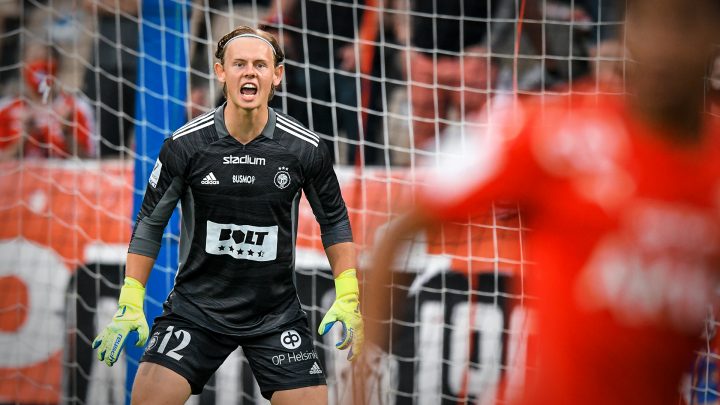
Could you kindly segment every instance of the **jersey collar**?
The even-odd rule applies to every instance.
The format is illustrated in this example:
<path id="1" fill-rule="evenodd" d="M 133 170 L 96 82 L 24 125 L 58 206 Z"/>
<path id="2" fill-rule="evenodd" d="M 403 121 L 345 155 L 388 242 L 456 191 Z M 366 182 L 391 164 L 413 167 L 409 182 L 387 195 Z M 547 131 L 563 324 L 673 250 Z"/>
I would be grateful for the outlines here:
<path id="1" fill-rule="evenodd" d="M 215 110 L 214 117 L 215 128 L 220 138 L 222 138 L 230 135 L 228 130 L 224 121 L 224 111 L 227 102 L 225 102 Z M 272 108 L 268 106 L 268 120 L 260 135 L 264 136 L 272 140 L 275 129 L 276 119 L 276 114 Z"/>

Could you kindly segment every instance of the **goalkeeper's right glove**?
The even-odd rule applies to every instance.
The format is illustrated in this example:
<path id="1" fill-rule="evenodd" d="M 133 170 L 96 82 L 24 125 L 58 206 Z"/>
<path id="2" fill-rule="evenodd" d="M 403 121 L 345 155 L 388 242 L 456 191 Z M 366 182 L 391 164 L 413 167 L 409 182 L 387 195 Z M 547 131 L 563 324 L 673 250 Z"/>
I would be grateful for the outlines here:
<path id="1" fill-rule="evenodd" d="M 124 347 L 126 338 L 131 331 L 138 330 L 138 339 L 136 346 L 141 347 L 145 345 L 149 334 L 149 328 L 143 310 L 143 303 L 146 290 L 140 282 L 130 277 L 125 277 L 124 284 L 121 290 L 118 302 L 118 309 L 112 320 L 96 338 L 91 347 L 98 350 L 97 357 L 100 361 L 104 361 L 108 366 L 112 366 L 118 359 Z"/>

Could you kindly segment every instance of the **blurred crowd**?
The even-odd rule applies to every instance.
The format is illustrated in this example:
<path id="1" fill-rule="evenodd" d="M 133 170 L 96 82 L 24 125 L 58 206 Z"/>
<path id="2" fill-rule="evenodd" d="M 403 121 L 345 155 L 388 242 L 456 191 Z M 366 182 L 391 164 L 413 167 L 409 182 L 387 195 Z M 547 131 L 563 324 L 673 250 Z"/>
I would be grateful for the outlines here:
<path id="1" fill-rule="evenodd" d="M 284 110 L 324 137 L 334 153 L 336 163 L 407 166 L 436 151 L 447 134 L 462 132 L 465 122 L 477 120 L 490 99 L 518 93 L 522 96 L 547 95 L 572 91 L 622 91 L 624 66 L 629 59 L 623 48 L 622 23 L 625 0 L 493 0 L 485 1 L 463 0 L 212 0 L 190 3 L 188 116 L 197 115 L 225 101 L 212 73 L 213 53 L 217 39 L 237 25 L 261 26 L 277 34 L 288 57 L 283 89 L 271 104 Z M 74 158 L 123 158 L 134 151 L 135 97 L 141 7 L 140 0 L 35 0 L 0 2 L 0 159 L 27 157 Z M 708 71 L 708 110 L 717 109 L 720 90 L 720 60 Z"/>
<path id="2" fill-rule="evenodd" d="M 0 109 L 0 160 L 19 158 L 123 158 L 133 152 L 133 132 L 135 124 L 135 99 L 140 5 L 139 1 L 90 0 L 45 0 L 41 1 L 0 1 Z"/>

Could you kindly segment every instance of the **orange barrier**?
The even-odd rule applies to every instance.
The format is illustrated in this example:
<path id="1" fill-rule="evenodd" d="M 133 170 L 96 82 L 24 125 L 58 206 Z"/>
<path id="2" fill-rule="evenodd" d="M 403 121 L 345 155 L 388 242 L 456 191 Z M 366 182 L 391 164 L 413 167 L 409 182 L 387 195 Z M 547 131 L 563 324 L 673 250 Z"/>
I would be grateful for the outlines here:
<path id="1" fill-rule="evenodd" d="M 65 339 L 62 318 L 62 308 L 53 308 L 62 304 L 66 285 L 52 285 L 56 281 L 66 283 L 70 272 L 83 262 L 85 249 L 88 244 L 106 244 L 127 243 L 130 234 L 132 199 L 132 163 L 51 161 L 7 162 L 0 164 L 0 241 L 5 249 L 0 264 L 0 338 L 11 346 L 0 360 L 0 398 L 11 403 L 58 403 L 60 398 L 62 343 Z M 38 336 L 27 336 L 38 327 L 43 333 Z M 40 312 L 60 309 L 59 313 L 44 314 Z M 58 273 L 51 277 L 45 277 L 51 271 Z M 42 323 L 46 323 L 47 329 L 42 330 Z M 56 331 L 52 325 L 61 326 Z"/>

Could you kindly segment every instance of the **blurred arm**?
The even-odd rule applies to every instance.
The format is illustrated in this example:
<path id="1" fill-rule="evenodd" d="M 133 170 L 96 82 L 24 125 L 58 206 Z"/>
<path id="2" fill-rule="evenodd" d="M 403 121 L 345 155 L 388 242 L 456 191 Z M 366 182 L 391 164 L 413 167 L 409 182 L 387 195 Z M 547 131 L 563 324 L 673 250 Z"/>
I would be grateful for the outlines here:
<path id="1" fill-rule="evenodd" d="M 382 347 L 388 331 L 382 326 L 381 321 L 390 319 L 391 310 L 389 286 L 392 280 L 393 265 L 398 252 L 411 236 L 434 223 L 429 216 L 417 209 L 411 209 L 407 214 L 393 221 L 387 228 L 385 232 L 375 245 L 369 264 L 364 292 L 366 327 L 366 337 L 372 342 Z"/>

